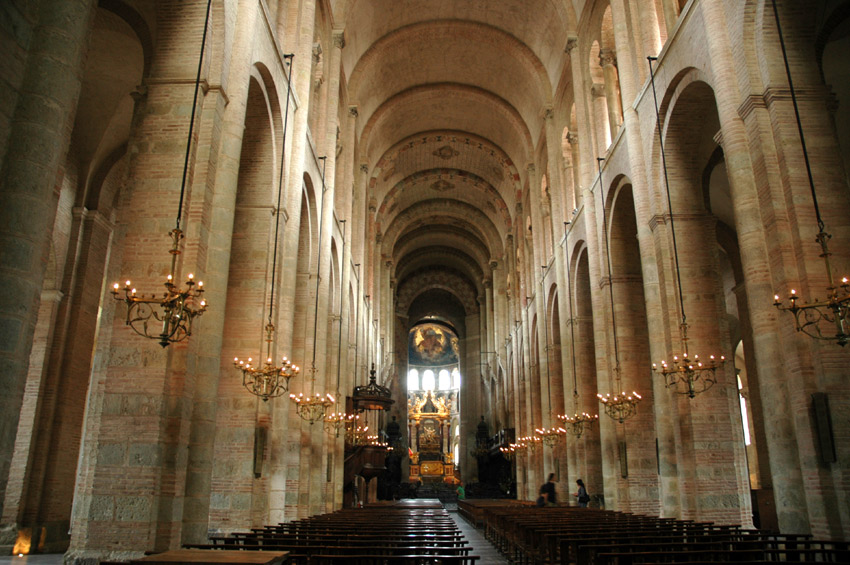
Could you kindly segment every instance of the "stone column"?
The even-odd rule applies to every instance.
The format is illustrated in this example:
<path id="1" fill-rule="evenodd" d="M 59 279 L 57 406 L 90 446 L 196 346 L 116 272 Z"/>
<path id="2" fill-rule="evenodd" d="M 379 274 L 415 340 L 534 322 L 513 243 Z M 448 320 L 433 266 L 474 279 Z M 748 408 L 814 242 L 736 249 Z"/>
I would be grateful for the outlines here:
<path id="1" fill-rule="evenodd" d="M 83 424 L 91 368 L 91 352 L 95 342 L 100 302 L 113 224 L 98 211 L 89 212 L 86 208 L 75 208 L 70 240 L 69 258 L 62 287 L 67 293 L 56 318 L 45 382 L 33 393 L 38 403 L 38 426 L 31 439 L 34 443 L 31 453 L 29 486 L 24 513 L 26 525 L 42 531 L 39 546 L 43 552 L 64 551 L 68 546 L 71 515 L 77 466 L 81 443 L 79 432 Z"/>
<path id="2" fill-rule="evenodd" d="M 661 0 L 668 37 L 673 31 L 676 25 L 679 15 L 678 0 Z"/>
<path id="3" fill-rule="evenodd" d="M 606 88 L 604 83 L 593 83 L 590 89 L 590 93 L 592 100 L 596 138 L 596 153 L 600 156 L 606 154 L 611 141 L 610 137 L 611 125 L 609 121 L 609 111 L 606 96 Z"/>
<path id="4" fill-rule="evenodd" d="M 638 287 L 637 273 L 630 273 L 632 279 L 623 281 L 626 303 L 645 303 L 624 320 L 625 338 L 624 359 L 634 359 L 634 364 L 626 372 L 641 376 L 633 381 L 633 385 L 643 397 L 636 416 L 631 420 L 627 448 L 632 461 L 630 472 L 631 479 L 630 505 L 636 512 L 660 513 L 662 501 L 671 507 L 661 515 L 676 515 L 677 511 L 672 509 L 678 504 L 678 489 L 669 488 L 659 495 L 658 467 L 654 463 L 657 437 L 660 446 L 672 445 L 674 422 L 669 406 L 670 396 L 648 370 L 652 358 L 645 345 L 657 346 L 658 340 L 648 340 L 648 336 L 664 335 L 665 329 L 658 286 L 656 246 L 650 225 L 653 207 L 659 205 L 650 198 L 656 192 L 649 189 L 643 152 L 629 150 L 629 164 L 632 175 L 632 193 L 641 261 L 642 288 Z M 616 49 L 625 63 L 618 66 L 621 97 L 626 101 L 623 115 L 626 139 L 630 148 L 643 146 L 640 121 L 632 102 L 638 94 L 640 79 L 639 70 L 627 62 L 635 61 L 627 23 L 627 8 L 625 0 L 613 0 L 611 4 Z M 656 388 L 661 394 L 661 407 L 656 406 Z M 661 462 L 662 470 L 668 463 L 668 472 L 676 467 L 669 462 Z M 633 339 L 637 336 L 643 337 L 639 342 Z M 664 355 L 659 351 L 653 351 L 654 355 Z M 664 458 L 662 446 L 658 454 Z M 637 62 L 645 64 L 645 59 Z M 666 486 L 674 487 L 672 482 Z"/>
<path id="5" fill-rule="evenodd" d="M 599 55 L 600 65 L 603 69 L 605 96 L 607 105 L 608 119 L 608 123 L 612 140 L 616 137 L 622 122 L 622 105 L 620 95 L 620 88 L 618 74 L 616 66 L 616 52 L 612 49 L 602 49 Z"/>
<path id="6" fill-rule="evenodd" d="M 568 165 L 573 182 L 572 191 L 573 208 L 569 212 L 566 221 L 572 222 L 575 217 L 573 211 L 578 209 L 581 199 L 581 184 L 579 160 L 580 160 L 579 141 L 579 137 L 577 133 L 569 131 L 566 139 L 569 145 L 571 159 Z"/>
<path id="7" fill-rule="evenodd" d="M 576 111 L 577 133 L 584 140 L 579 147 L 578 159 L 574 159 L 573 164 L 578 170 L 576 177 L 580 180 L 575 185 L 576 197 L 576 209 L 580 207 L 585 189 L 589 187 L 595 174 L 595 156 L 593 152 L 593 140 L 596 133 L 592 129 L 592 99 L 588 100 L 587 92 L 591 89 L 585 82 L 585 77 L 582 71 L 586 61 L 582 61 L 582 50 L 578 48 L 579 38 L 570 36 L 565 47 L 565 52 L 569 54 Z"/>
<path id="8" fill-rule="evenodd" d="M 216 167 L 209 173 L 215 176 L 211 210 L 208 219 L 206 249 L 206 296 L 212 305 L 203 316 L 203 320 L 192 338 L 196 358 L 195 373 L 195 386 L 192 407 L 185 485 L 185 499 L 182 520 L 182 543 L 206 543 L 209 528 L 211 489 L 214 460 L 216 420 L 219 397 L 219 387 L 223 364 L 229 371 L 233 368 L 222 362 L 221 355 L 225 324 L 225 307 L 229 275 L 236 196 L 247 105 L 253 24 L 257 15 L 256 7 L 240 7 L 238 19 L 245 24 L 237 27 L 233 43 L 227 94 L 220 88 L 209 91 L 216 96 L 214 118 L 222 124 L 219 145 L 212 145 L 210 151 L 217 156 Z M 224 373 L 226 381 L 235 377 Z M 290 108 L 290 114 L 296 109 L 294 103 Z"/>
<path id="9" fill-rule="evenodd" d="M 764 412 L 765 426 L 772 431 L 767 437 L 777 513 L 781 532 L 809 532 L 810 522 L 805 503 L 807 490 L 800 472 L 800 456 L 795 429 L 797 419 L 793 415 L 805 409 L 801 406 L 794 407 L 789 396 L 792 385 L 789 381 L 786 361 L 793 337 L 776 330 L 785 326 L 779 323 L 775 312 L 771 313 L 774 291 L 770 278 L 765 276 L 773 262 L 767 253 L 769 249 L 761 220 L 760 189 L 756 184 L 750 150 L 750 137 L 738 111 L 742 97 L 723 7 L 710 2 L 704 2 L 699 5 L 704 15 L 708 50 L 716 83 L 714 87 L 723 140 L 723 145 L 735 214 L 735 220 L 754 334 L 760 336 L 755 348 L 756 360 L 760 374 L 777 376 L 769 381 L 771 385 L 761 387 L 763 405 L 772 407 Z M 798 398 L 805 399 L 808 395 L 800 394 Z"/>
<path id="10" fill-rule="evenodd" d="M 26 380 L 28 363 L 39 310 L 39 303 L 57 206 L 59 167 L 67 152 L 80 86 L 83 63 L 96 4 L 93 0 L 70 0 L 58 3 L 43 3 L 36 15 L 38 22 L 34 28 L 18 93 L 17 103 L 9 125 L 9 140 L 26 140 L 8 144 L 0 173 L 0 246 L 4 250 L 0 266 L 0 327 L 0 365 L 0 383 L 4 392 L 0 401 L 0 505 L 4 501 Z"/>

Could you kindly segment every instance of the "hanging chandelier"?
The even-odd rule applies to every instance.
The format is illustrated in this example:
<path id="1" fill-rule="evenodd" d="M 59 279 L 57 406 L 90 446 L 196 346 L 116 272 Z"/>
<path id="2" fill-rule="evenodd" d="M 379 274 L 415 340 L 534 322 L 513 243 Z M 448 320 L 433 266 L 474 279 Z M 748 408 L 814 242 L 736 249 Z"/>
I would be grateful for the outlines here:
<path id="1" fill-rule="evenodd" d="M 317 392 L 313 395 L 304 396 L 303 392 L 296 395 L 290 393 L 290 400 L 295 403 L 297 412 L 300 417 L 312 425 L 316 422 L 324 419 L 328 407 L 335 405 L 335 397 L 330 393 L 321 394 Z M 324 194 L 326 190 L 325 175 L 326 156 L 318 158 L 323 161 L 321 196 L 319 205 L 317 209 L 318 223 L 317 261 L 316 266 L 317 273 L 316 280 L 316 296 L 314 318 L 313 351 L 310 372 L 311 376 L 310 381 L 315 383 L 318 370 L 315 364 L 318 345 L 317 340 L 318 306 L 321 276 L 320 278 L 321 265 L 323 212 Z"/>
<path id="2" fill-rule="evenodd" d="M 510 444 L 507 447 L 503 446 L 499 448 L 499 450 L 503 457 L 508 461 L 513 461 L 515 457 L 516 453 L 515 444 Z"/>
<path id="3" fill-rule="evenodd" d="M 681 313 L 680 334 L 682 346 L 682 356 L 674 356 L 671 364 L 662 359 L 660 370 L 657 363 L 652 364 L 653 371 L 660 373 L 665 377 L 665 386 L 692 399 L 698 394 L 706 391 L 716 383 L 715 373 L 717 368 L 725 363 L 726 359 L 723 355 L 709 355 L 707 360 L 700 361 L 698 354 L 691 357 L 688 351 L 688 326 L 685 310 L 674 221 L 662 131 L 654 79 L 653 63 L 658 57 L 647 57 L 655 106 L 656 119 L 665 185 L 674 255 L 679 303 Z"/>
<path id="4" fill-rule="evenodd" d="M 280 232 L 281 204 L 284 173 L 284 157 L 289 105 L 291 94 L 292 54 L 285 54 L 284 60 L 289 66 L 288 86 L 282 139 L 277 200 L 275 216 L 274 245 L 272 255 L 271 284 L 267 323 L 265 327 L 267 355 L 266 360 L 261 366 L 254 366 L 250 357 L 245 361 L 234 357 L 234 365 L 242 374 L 242 384 L 250 393 L 261 398 L 265 403 L 270 398 L 276 398 L 288 392 L 290 379 L 298 375 L 300 368 L 292 363 L 287 357 L 283 356 L 280 365 L 274 365 L 273 360 L 274 336 L 276 328 L 273 322 L 274 302 L 276 284 L 278 245 Z"/>
<path id="5" fill-rule="evenodd" d="M 590 430 L 595 422 L 598 421 L 598 415 L 591 415 L 586 412 L 582 412 L 580 416 L 577 412 L 571 417 L 565 414 L 557 416 L 567 431 L 577 439 L 580 439 L 584 432 Z M 574 329 L 576 321 L 573 315 L 572 288 L 572 282 L 571 278 L 567 280 L 570 334 L 572 359 L 572 372 L 574 383 L 574 389 L 573 393 L 574 403 L 574 407 L 578 410 L 580 402 L 580 395 L 578 391 L 577 382 L 576 352 L 575 347 L 575 334 Z M 564 243 L 567 238 L 566 228 L 569 222 L 564 222 Z"/>
<path id="6" fill-rule="evenodd" d="M 609 239 L 607 229 L 607 222 L 601 164 L 604 158 L 597 157 L 597 164 L 603 224 L 603 236 L 605 241 L 607 260 L 609 296 L 611 309 L 612 329 L 614 340 L 615 363 L 613 368 L 616 386 L 614 396 L 597 394 L 597 398 L 603 405 L 605 412 L 608 416 L 622 424 L 636 413 L 636 408 L 642 397 L 634 391 L 631 395 L 622 392 L 621 370 L 619 356 L 618 340 L 613 292 L 613 280 L 611 263 Z"/>
<path id="7" fill-rule="evenodd" d="M 546 371 L 549 413 L 551 414 L 552 410 L 551 399 L 552 393 L 550 377 L 549 344 L 547 314 L 547 305 L 545 289 L 545 278 L 548 265 L 541 266 L 542 271 L 541 284 L 541 294 L 543 302 L 543 321 L 545 340 L 545 345 L 544 349 L 546 356 Z M 535 429 L 535 433 L 539 436 L 543 443 L 548 447 L 554 448 L 566 433 L 565 429 L 558 427 Z"/>
<path id="8" fill-rule="evenodd" d="M 825 224 L 821 216 L 798 106 L 796 93 L 792 79 L 780 20 L 775 0 L 771 0 L 788 81 L 805 164 L 818 227 L 818 232 L 815 238 L 821 249 L 820 256 L 823 260 L 827 276 L 827 286 L 825 290 L 825 299 L 821 300 L 817 298 L 810 302 L 802 302 L 797 295 L 795 289 L 791 289 L 789 297 L 789 305 L 784 305 L 779 296 L 775 294 L 774 305 L 780 310 L 790 312 L 795 318 L 796 331 L 804 333 L 815 339 L 834 342 L 844 347 L 850 340 L 850 284 L 847 277 L 843 277 L 840 285 L 836 285 L 829 257 L 832 255 L 828 248 L 828 241 L 833 236 L 825 231 Z"/>
<path id="9" fill-rule="evenodd" d="M 290 393 L 290 398 L 295 404 L 298 415 L 304 420 L 312 424 L 324 419 L 327 408 L 334 405 L 336 401 L 333 395 L 329 393 L 322 395 L 318 393 L 312 396 L 304 396 L 302 392 L 297 395 Z"/>
<path id="10" fill-rule="evenodd" d="M 537 436 L 526 436 L 520 439 L 521 443 L 524 449 L 527 449 L 531 453 L 535 453 L 542 444 L 542 438 Z"/>
<path id="11" fill-rule="evenodd" d="M 324 427 L 325 431 L 339 438 L 341 428 L 345 427 L 347 421 L 359 416 L 355 414 L 349 414 L 344 411 L 340 412 L 334 412 L 324 417 Z M 337 360 L 337 372 L 336 395 L 344 404 L 344 400 L 340 392 L 341 362 L 341 356 L 342 344 L 341 340 L 342 332 L 342 310 L 343 306 L 342 295 L 344 282 L 343 277 L 339 277 L 340 280 L 339 321 L 337 347 L 338 351 Z M 342 237 L 343 249 L 345 246 L 346 225 L 346 220 L 340 220 L 343 226 Z"/>
<path id="12" fill-rule="evenodd" d="M 584 411 L 582 414 L 575 414 L 574 416 L 560 415 L 558 417 L 561 421 L 567 432 L 576 437 L 576 439 L 580 439 L 584 432 L 592 429 L 593 424 L 598 421 L 598 415 L 592 416 Z"/>
<path id="13" fill-rule="evenodd" d="M 707 390 L 716 383 L 715 373 L 716 369 L 724 364 L 726 360 L 725 356 L 720 355 L 719 359 L 712 355 L 706 361 L 700 360 L 699 355 L 694 355 L 692 360 L 687 351 L 688 338 L 687 333 L 688 328 L 687 324 L 683 324 L 681 329 L 683 352 L 681 358 L 674 355 L 671 364 L 662 359 L 660 370 L 657 364 L 652 365 L 653 371 L 660 372 L 665 378 L 666 388 L 673 388 L 678 394 L 685 394 L 692 398 L 698 394 Z"/>
<path id="14" fill-rule="evenodd" d="M 194 282 L 194 274 L 188 274 L 186 284 L 181 288 L 175 284 L 178 256 L 182 253 L 180 243 L 184 236 L 180 226 L 188 173 L 188 169 L 206 41 L 209 26 L 210 12 L 212 0 L 208 0 L 206 12 L 193 98 L 175 228 L 168 233 L 173 242 L 169 251 L 171 255 L 170 270 L 165 283 L 165 292 L 158 296 L 154 293 L 146 297 L 138 292 L 127 279 L 122 290 L 118 282 L 113 285 L 112 294 L 114 299 L 125 303 L 127 307 L 125 323 L 141 336 L 158 341 L 163 348 L 173 343 L 183 341 L 191 335 L 193 320 L 205 312 L 208 303 L 203 299 L 203 281 Z"/>
<path id="15" fill-rule="evenodd" d="M 357 446 L 366 445 L 368 436 L 369 426 L 361 425 L 359 421 L 360 414 L 355 414 L 354 417 L 349 418 L 345 426 L 345 443 L 351 446 Z"/>
<path id="16" fill-rule="evenodd" d="M 545 428 L 535 429 L 535 433 L 537 434 L 544 445 L 548 447 L 555 447 L 561 439 L 566 434 L 566 430 L 561 427 L 553 428 Z"/>
<path id="17" fill-rule="evenodd" d="M 630 394 L 624 393 L 615 394 L 612 398 L 610 394 L 603 395 L 599 394 L 597 396 L 599 400 L 603 405 L 606 415 L 622 424 L 636 413 L 637 404 L 643 399 L 636 391 Z"/>
<path id="18" fill-rule="evenodd" d="M 348 427 L 354 424 L 359 418 L 359 414 L 351 414 L 344 412 L 334 412 L 325 416 L 323 421 L 325 431 L 338 437 L 340 436 L 340 431 L 345 429 L 347 433 Z"/>

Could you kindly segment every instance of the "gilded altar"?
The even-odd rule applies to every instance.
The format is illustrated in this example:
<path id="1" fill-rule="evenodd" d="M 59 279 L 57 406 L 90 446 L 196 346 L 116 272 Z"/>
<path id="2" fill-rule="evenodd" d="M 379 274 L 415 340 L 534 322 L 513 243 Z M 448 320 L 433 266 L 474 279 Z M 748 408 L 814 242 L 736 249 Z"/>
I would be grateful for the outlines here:
<path id="1" fill-rule="evenodd" d="M 454 466 L 452 458 L 450 429 L 452 414 L 451 406 L 454 399 L 451 394 L 435 393 L 431 390 L 409 396 L 408 405 L 408 415 L 410 428 L 411 464 L 411 482 L 422 481 L 443 481 L 454 476 Z"/>

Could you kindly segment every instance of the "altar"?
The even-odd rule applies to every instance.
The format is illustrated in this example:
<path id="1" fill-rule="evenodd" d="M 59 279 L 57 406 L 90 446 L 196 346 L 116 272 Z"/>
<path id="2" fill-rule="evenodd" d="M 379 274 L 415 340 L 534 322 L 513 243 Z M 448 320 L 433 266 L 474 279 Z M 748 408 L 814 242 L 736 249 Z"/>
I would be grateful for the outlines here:
<path id="1" fill-rule="evenodd" d="M 428 391 L 410 396 L 408 404 L 408 420 L 411 451 L 410 482 L 447 482 L 456 483 L 455 470 L 451 447 L 451 405 L 454 399 L 451 394 L 436 393 Z"/>

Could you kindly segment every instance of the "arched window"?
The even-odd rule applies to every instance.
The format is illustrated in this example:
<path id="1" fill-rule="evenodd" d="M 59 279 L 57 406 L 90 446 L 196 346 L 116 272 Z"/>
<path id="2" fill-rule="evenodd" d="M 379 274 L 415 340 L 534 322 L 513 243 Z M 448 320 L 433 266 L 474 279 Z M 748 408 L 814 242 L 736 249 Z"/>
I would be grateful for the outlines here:
<path id="1" fill-rule="evenodd" d="M 453 384 L 452 388 L 459 390 L 461 383 L 461 376 L 457 367 L 452 370 L 452 378 Z"/>
<path id="2" fill-rule="evenodd" d="M 435 376 L 433 370 L 424 370 L 422 378 L 422 390 L 434 390 L 435 386 Z"/>
<path id="3" fill-rule="evenodd" d="M 408 390 L 412 391 L 419 390 L 419 375 L 417 369 L 411 369 L 408 374 Z"/>
<path id="4" fill-rule="evenodd" d="M 439 390 L 451 390 L 451 379 L 448 370 L 442 369 L 439 373 Z"/>

